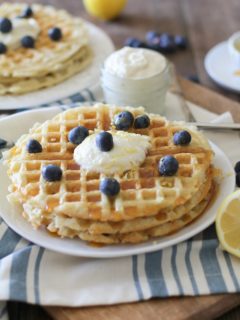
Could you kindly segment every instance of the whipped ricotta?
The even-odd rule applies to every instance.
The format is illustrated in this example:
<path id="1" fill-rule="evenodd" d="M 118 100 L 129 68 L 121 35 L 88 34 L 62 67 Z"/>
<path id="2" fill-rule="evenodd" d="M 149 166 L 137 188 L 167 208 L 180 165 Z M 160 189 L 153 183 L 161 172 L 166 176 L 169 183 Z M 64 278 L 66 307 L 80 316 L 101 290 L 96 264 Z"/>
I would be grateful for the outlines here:
<path id="1" fill-rule="evenodd" d="M 74 160 L 84 169 L 88 171 L 92 171 L 107 174 L 112 174 L 116 173 L 120 174 L 128 170 L 133 169 L 139 166 L 145 159 L 147 151 L 150 146 L 150 137 L 138 134 L 121 131 L 111 132 L 113 137 L 113 141 L 114 147 L 108 152 L 104 152 L 99 149 L 96 145 L 95 141 L 97 133 L 95 133 L 89 136 L 79 145 L 78 145 L 74 151 Z"/>
<path id="2" fill-rule="evenodd" d="M 13 29 L 8 33 L 4 33 L 0 32 L 0 42 L 4 43 L 8 48 L 15 49 L 21 47 L 21 39 L 25 36 L 31 36 L 36 39 L 40 31 L 40 29 L 39 25 L 35 19 L 31 18 L 27 19 L 16 18 L 11 20 Z"/>
<path id="3" fill-rule="evenodd" d="M 135 79 L 139 79 L 148 78 L 158 74 L 162 72 L 165 68 L 167 64 L 166 60 L 164 56 L 152 50 L 127 47 L 125 47 L 111 54 L 106 60 L 104 64 L 105 70 L 111 74 L 118 76 L 122 78 Z"/>

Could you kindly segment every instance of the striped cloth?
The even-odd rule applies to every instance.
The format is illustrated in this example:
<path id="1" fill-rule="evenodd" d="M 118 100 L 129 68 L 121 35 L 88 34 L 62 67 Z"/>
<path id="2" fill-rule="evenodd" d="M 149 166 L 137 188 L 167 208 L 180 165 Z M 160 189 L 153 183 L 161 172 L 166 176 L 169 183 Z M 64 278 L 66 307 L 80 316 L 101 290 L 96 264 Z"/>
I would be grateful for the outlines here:
<path id="1" fill-rule="evenodd" d="M 115 259 L 98 259 L 70 257 L 47 250 L 25 240 L 10 229 L 0 217 L 0 302 L 0 319 L 7 319 L 7 313 L 4 301 L 9 300 L 15 300 L 44 305 L 59 305 L 78 306 L 101 305 L 144 300 L 154 297 L 162 297 L 221 293 L 240 292 L 240 260 L 221 250 L 213 226 L 189 240 L 174 246 L 156 252 Z M 236 146 L 239 142 L 239 136 L 235 133 L 208 133 L 209 138 L 219 145 L 231 159 L 233 163 L 238 159 Z M 214 119 L 215 115 L 193 105 L 189 105 L 198 121 Z M 95 100 L 93 93 L 87 90 L 80 94 L 58 102 L 60 104 L 76 102 L 79 97 L 82 102 L 86 99 Z M 231 115 L 227 113 L 217 119 L 221 121 L 232 121 Z"/>

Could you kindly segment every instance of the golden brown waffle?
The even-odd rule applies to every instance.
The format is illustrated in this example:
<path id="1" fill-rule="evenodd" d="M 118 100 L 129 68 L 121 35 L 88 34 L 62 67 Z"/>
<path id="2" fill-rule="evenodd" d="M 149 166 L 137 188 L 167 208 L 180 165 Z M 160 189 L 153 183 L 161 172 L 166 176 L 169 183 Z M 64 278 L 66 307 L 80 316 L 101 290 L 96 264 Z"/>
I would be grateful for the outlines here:
<path id="1" fill-rule="evenodd" d="M 214 195 L 214 188 L 212 188 L 206 198 L 200 202 L 197 206 L 191 209 L 188 213 L 184 214 L 181 218 L 171 221 L 165 223 L 155 227 L 140 231 L 126 233 L 110 234 L 96 234 L 90 233 L 86 231 L 80 231 L 69 228 L 65 228 L 60 236 L 64 237 L 68 237 L 72 238 L 77 236 L 84 241 L 88 241 L 92 243 L 111 244 L 126 243 L 130 243 L 134 244 L 146 241 L 152 238 L 169 235 L 181 229 L 192 222 L 201 215 L 210 203 L 211 199 Z"/>
<path id="2" fill-rule="evenodd" d="M 0 94 L 12 93 L 15 94 L 26 92 L 29 86 L 29 91 L 53 85 L 62 81 L 67 77 L 83 69 L 86 65 L 90 63 L 91 52 L 88 46 L 88 36 L 84 24 L 81 19 L 73 17 L 63 10 L 57 10 L 50 6 L 45 6 L 34 4 L 32 7 L 34 14 L 33 18 L 38 22 L 41 31 L 36 40 L 35 49 L 23 48 L 19 48 L 14 50 L 9 49 L 6 54 L 0 55 Z M 19 16 L 27 4 L 15 4 L 3 3 L 0 7 L 0 16 L 12 18 Z M 48 29 L 56 26 L 62 29 L 63 37 L 60 41 L 52 41 L 48 36 Z M 18 82 L 18 89 L 13 86 Z M 11 84 L 6 85 L 6 81 L 10 81 Z M 24 81 L 27 81 L 27 88 L 26 87 Z"/>
<path id="3" fill-rule="evenodd" d="M 73 159 L 74 145 L 69 142 L 67 136 L 70 130 L 79 125 L 87 127 L 91 132 L 96 129 L 105 130 L 113 129 L 112 124 L 113 116 L 126 108 L 112 107 L 99 104 L 93 107 L 80 107 L 68 110 L 43 124 L 37 124 L 31 129 L 30 133 L 21 137 L 16 144 L 6 155 L 6 160 L 9 168 L 8 173 L 12 182 L 9 198 L 10 202 L 17 203 L 21 202 L 25 216 L 34 226 L 47 225 L 53 231 L 56 226 L 53 222 L 64 217 L 66 221 L 74 219 L 81 224 L 79 234 L 80 238 L 91 236 L 102 236 L 106 233 L 118 239 L 121 233 L 129 234 L 133 231 L 158 227 L 158 223 L 163 226 L 172 221 L 180 219 L 189 211 L 194 210 L 204 198 L 212 184 L 211 164 L 212 160 L 212 152 L 207 141 L 199 131 L 192 127 L 188 127 L 183 123 L 171 123 L 161 116 L 150 114 L 151 124 L 148 129 L 131 129 L 131 131 L 150 136 L 151 146 L 144 162 L 139 168 L 120 174 L 115 174 L 114 178 L 120 182 L 121 190 L 117 197 L 111 200 L 99 191 L 99 182 L 106 175 L 94 172 L 87 172 L 79 167 Z M 165 154 L 173 154 L 179 162 L 179 169 L 176 176 L 168 177 L 160 176 L 157 167 L 159 161 Z M 61 166 L 64 176 L 60 182 L 45 182 L 41 174 L 41 168 L 47 164 L 55 164 Z M 191 133 L 192 141 L 190 145 L 184 147 L 173 145 L 172 138 L 174 133 L 185 128 Z M 43 145 L 43 153 L 28 154 L 25 148 L 27 141 L 31 138 L 37 139 Z M 136 116 L 145 113 L 143 108 L 127 108 Z M 169 215 L 165 221 L 164 214 Z M 82 233 L 81 228 L 88 231 Z"/>
<path id="4" fill-rule="evenodd" d="M 61 215 L 59 215 L 52 217 L 52 221 L 48 227 L 51 232 L 58 233 L 58 235 L 63 236 L 67 234 L 82 232 L 87 232 L 91 234 L 97 235 L 104 234 L 120 234 L 132 232 L 140 231 L 155 227 L 180 218 L 197 206 L 200 202 L 206 198 L 212 186 L 212 170 L 210 170 L 208 176 L 206 183 L 200 187 L 199 191 L 194 194 L 184 205 L 180 205 L 171 210 L 172 209 L 166 209 L 153 216 L 147 217 L 143 217 L 125 221 L 115 222 L 105 222 L 88 220 Z"/>

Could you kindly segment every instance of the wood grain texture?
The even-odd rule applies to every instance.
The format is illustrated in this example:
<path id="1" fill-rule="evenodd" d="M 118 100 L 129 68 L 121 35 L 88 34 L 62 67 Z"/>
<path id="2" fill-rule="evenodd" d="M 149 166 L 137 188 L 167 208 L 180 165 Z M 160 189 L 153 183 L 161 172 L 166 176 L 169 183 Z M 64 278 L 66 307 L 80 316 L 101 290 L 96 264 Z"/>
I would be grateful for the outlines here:
<path id="1" fill-rule="evenodd" d="M 232 295 L 206 296 L 198 297 L 178 298 L 151 300 L 146 302 L 126 304 L 103 307 L 80 308 L 76 309 L 72 308 L 50 307 L 46 308 L 47 312 L 55 319 L 60 320 L 90 320 L 94 319 L 103 320 L 109 319 L 114 320 L 128 319 L 141 320 L 154 320 L 159 319 L 176 320 L 209 320 L 214 319 L 231 309 L 240 304 L 240 296 L 236 294 Z"/>

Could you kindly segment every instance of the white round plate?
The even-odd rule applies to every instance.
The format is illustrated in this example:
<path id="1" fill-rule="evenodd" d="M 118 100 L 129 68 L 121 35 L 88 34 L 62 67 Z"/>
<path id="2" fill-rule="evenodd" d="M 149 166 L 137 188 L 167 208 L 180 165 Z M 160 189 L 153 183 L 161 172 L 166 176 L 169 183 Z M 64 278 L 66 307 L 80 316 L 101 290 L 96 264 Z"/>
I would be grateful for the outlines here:
<path id="1" fill-rule="evenodd" d="M 22 95 L 14 96 L 6 95 L 8 96 L 0 96 L 0 110 L 5 110 L 36 107 L 45 104 L 53 103 L 62 99 L 66 98 L 87 88 L 90 88 L 98 83 L 100 78 L 100 69 L 101 65 L 108 55 L 114 51 L 114 44 L 107 34 L 93 24 L 85 21 L 85 23 L 89 33 L 90 45 L 93 51 L 93 60 L 89 66 L 84 70 L 61 83 L 51 87 Z"/>
<path id="2" fill-rule="evenodd" d="M 215 154 L 214 163 L 216 167 L 222 169 L 223 176 L 217 196 L 214 202 L 206 211 L 206 212 L 195 221 L 178 232 L 171 235 L 156 239 L 136 245 L 118 245 L 106 246 L 98 248 L 91 246 L 84 242 L 78 239 L 63 239 L 52 236 L 44 230 L 34 230 L 28 222 L 22 217 L 21 213 L 13 209 L 6 199 L 8 193 L 7 188 L 10 182 L 2 162 L 0 164 L 0 173 L 1 177 L 0 182 L 0 214 L 5 221 L 12 229 L 23 237 L 45 248 L 65 254 L 89 257 L 108 258 L 125 256 L 154 251 L 176 244 L 189 238 L 195 235 L 206 228 L 213 223 L 216 215 L 217 209 L 223 199 L 234 190 L 235 184 L 235 175 L 231 164 L 226 155 L 215 144 L 211 143 L 211 145 Z M 27 132 L 28 128 L 32 127 L 35 122 L 42 122 L 52 117 L 62 110 L 58 107 L 51 107 L 46 109 L 38 109 L 19 113 L 4 119 L 0 120 L 0 137 L 9 141 L 15 141 L 22 134 Z M 14 130 L 7 130 L 10 128 L 17 128 Z"/>
<path id="3" fill-rule="evenodd" d="M 240 76 L 235 74 L 236 71 L 239 71 L 232 59 L 228 50 L 227 42 L 222 42 L 212 48 L 207 54 L 204 61 L 205 68 L 209 76 L 217 83 L 221 86 L 227 89 L 234 90 L 232 91 L 240 92 Z"/>

